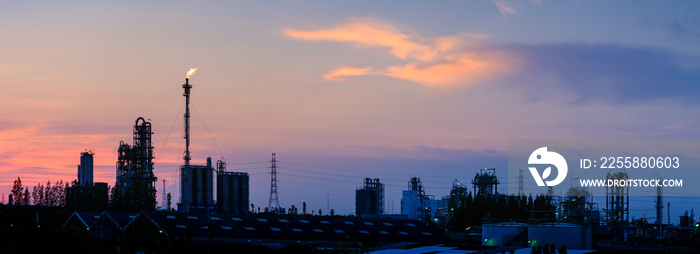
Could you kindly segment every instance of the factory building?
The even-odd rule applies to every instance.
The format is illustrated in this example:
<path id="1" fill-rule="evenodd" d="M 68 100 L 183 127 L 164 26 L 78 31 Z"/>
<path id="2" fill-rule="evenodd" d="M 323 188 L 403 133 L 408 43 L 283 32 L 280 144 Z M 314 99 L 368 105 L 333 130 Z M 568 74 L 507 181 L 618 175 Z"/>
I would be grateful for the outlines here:
<path id="1" fill-rule="evenodd" d="M 151 123 L 147 121 L 142 117 L 138 117 L 135 123 L 133 130 L 133 145 L 126 144 L 121 140 L 118 148 L 118 160 L 116 164 L 116 182 L 115 186 L 118 197 L 114 200 L 116 204 L 126 210 L 154 210 L 156 203 L 156 194 L 155 183 L 157 179 L 154 175 L 153 170 L 153 153 Z"/>
<path id="2" fill-rule="evenodd" d="M 382 184 L 378 178 L 373 179 L 369 178 L 364 178 L 364 186 L 356 188 L 356 215 L 363 217 L 375 217 L 384 214 L 384 184 Z"/>
<path id="3" fill-rule="evenodd" d="M 231 213 L 242 214 L 247 213 L 249 200 L 249 175 L 245 172 L 226 172 L 226 165 L 224 161 L 219 160 L 217 163 L 217 211 L 221 213 Z"/>
<path id="4" fill-rule="evenodd" d="M 414 176 L 409 182 L 408 186 L 408 190 L 404 190 L 402 193 L 401 206 L 401 214 L 408 216 L 408 219 L 412 219 L 419 220 L 423 222 L 428 222 L 438 220 L 441 218 L 445 218 L 445 214 L 447 210 L 448 200 L 444 199 L 437 200 L 431 195 L 426 195 L 425 191 L 420 179 Z"/>
<path id="5" fill-rule="evenodd" d="M 81 152 L 80 163 L 78 166 L 78 184 L 81 186 L 93 186 L 93 174 L 94 168 L 93 164 L 94 158 L 94 152 L 90 150 L 90 151 Z"/>

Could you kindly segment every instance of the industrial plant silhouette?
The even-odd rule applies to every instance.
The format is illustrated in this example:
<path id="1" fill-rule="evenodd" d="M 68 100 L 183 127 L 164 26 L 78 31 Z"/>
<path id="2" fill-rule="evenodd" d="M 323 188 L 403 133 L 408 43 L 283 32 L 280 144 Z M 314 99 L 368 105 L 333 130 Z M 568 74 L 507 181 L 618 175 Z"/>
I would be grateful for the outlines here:
<path id="1" fill-rule="evenodd" d="M 154 173 L 154 159 L 151 122 L 143 117 L 136 117 L 133 128 L 133 140 L 131 144 L 120 141 L 117 149 L 116 180 L 111 188 L 105 183 L 93 181 L 95 152 L 81 151 L 76 181 L 69 183 L 58 183 L 36 186 L 30 195 L 28 187 L 22 187 L 20 177 L 16 180 L 8 203 L 0 206 L 0 253 L 49 251 L 57 247 L 63 252 L 233 252 L 364 252 L 373 251 L 391 253 L 399 250 L 410 253 L 450 251 L 465 253 L 480 251 L 537 251 L 586 253 L 594 251 L 615 253 L 639 251 L 654 252 L 694 253 L 699 245 L 693 211 L 681 217 L 681 224 L 663 223 L 661 192 L 657 204 L 657 221 L 649 224 L 645 218 L 634 220 L 629 219 L 629 190 L 612 188 L 606 195 L 605 209 L 601 211 L 585 188 L 572 188 L 562 197 L 550 193 L 526 194 L 522 191 L 522 171 L 518 196 L 498 193 L 499 179 L 495 168 L 485 168 L 476 173 L 469 187 L 455 180 L 448 196 L 440 198 L 427 194 L 420 178 L 407 176 L 407 185 L 402 194 L 400 214 L 386 213 L 384 182 L 377 178 L 356 179 L 359 186 L 355 191 L 355 213 L 351 215 L 336 215 L 334 210 L 327 208 L 326 213 L 309 211 L 304 201 L 300 211 L 293 205 L 288 208 L 281 207 L 278 195 L 276 153 L 272 153 L 270 163 L 270 195 L 267 207 L 256 206 L 249 201 L 249 173 L 228 171 L 225 159 L 214 161 L 209 156 L 204 165 L 193 164 L 191 154 L 190 97 L 193 87 L 189 79 L 196 69 L 190 69 L 183 86 L 185 100 L 184 125 L 184 155 L 179 170 L 179 199 L 173 204 L 171 193 L 161 193 L 163 200 L 158 208 L 156 200 L 158 178 Z M 621 172 L 609 174 L 610 179 L 627 179 L 627 175 Z"/>

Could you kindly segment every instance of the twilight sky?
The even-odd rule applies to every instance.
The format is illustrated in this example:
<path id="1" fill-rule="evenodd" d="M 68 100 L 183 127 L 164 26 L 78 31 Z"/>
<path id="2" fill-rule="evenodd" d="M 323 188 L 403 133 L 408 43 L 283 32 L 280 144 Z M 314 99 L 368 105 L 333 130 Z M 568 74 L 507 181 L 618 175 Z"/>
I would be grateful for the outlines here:
<path id="1" fill-rule="evenodd" d="M 137 116 L 151 119 L 154 130 L 159 203 L 163 181 L 178 200 L 177 167 L 181 163 L 184 101 L 181 85 L 190 66 L 200 68 L 192 78 L 192 155 L 195 163 L 204 163 L 206 156 L 225 157 L 230 169 L 251 173 L 251 202 L 265 206 L 269 196 L 269 155 L 275 152 L 279 161 L 279 199 L 285 208 L 307 199 L 310 209 L 326 211 L 327 199 L 338 214 L 354 213 L 354 191 L 365 177 L 379 178 L 387 184 L 387 212 L 400 212 L 400 194 L 411 176 L 422 177 L 427 193 L 439 198 L 448 194 L 454 179 L 468 184 L 480 167 L 503 169 L 502 182 L 516 181 L 506 176 L 508 139 L 520 138 L 577 139 L 699 139 L 700 135 L 700 6 L 696 1 L 516 1 L 498 0 L 420 2 L 404 1 L 330 1 L 202 2 L 198 1 L 42 2 L 8 2 L 0 10 L 0 175 L 0 193 L 8 195 L 12 182 L 19 176 L 29 186 L 56 180 L 70 181 L 76 178 L 80 151 L 95 150 L 95 180 L 114 184 L 117 145 L 121 139 L 131 144 L 132 128 Z"/>

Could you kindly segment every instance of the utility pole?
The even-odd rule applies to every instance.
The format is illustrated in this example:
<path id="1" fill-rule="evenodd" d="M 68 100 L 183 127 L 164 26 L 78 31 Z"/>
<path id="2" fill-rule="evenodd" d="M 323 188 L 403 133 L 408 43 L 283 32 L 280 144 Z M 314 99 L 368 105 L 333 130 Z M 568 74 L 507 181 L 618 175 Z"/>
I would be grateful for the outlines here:
<path id="1" fill-rule="evenodd" d="M 330 213 L 329 202 L 329 193 L 327 193 L 327 213 L 331 214 Z"/>

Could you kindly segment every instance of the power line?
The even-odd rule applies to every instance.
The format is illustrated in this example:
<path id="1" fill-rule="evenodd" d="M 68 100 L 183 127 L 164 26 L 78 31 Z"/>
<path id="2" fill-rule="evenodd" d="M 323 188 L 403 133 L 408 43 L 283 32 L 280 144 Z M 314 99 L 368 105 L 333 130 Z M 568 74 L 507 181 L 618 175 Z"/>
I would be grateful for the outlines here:
<path id="1" fill-rule="evenodd" d="M 171 134 L 179 115 L 183 108 L 185 103 L 184 104 L 184 100 L 173 122 L 164 142 L 157 156 L 159 156 L 156 158 L 159 158 L 162 152 L 166 145 L 170 135 Z"/>
<path id="2" fill-rule="evenodd" d="M 234 168 L 230 170 L 234 170 L 241 171 L 244 170 L 250 170 L 263 169 L 267 169 L 270 167 L 254 167 L 250 168 Z"/>
<path id="3" fill-rule="evenodd" d="M 232 163 L 227 163 L 227 165 L 238 165 L 255 164 L 267 163 L 270 161 L 259 161 L 257 162 L 248 162 Z"/>
<path id="4" fill-rule="evenodd" d="M 223 154 L 220 149 L 218 145 L 211 134 L 204 122 L 202 118 L 199 114 L 193 103 L 192 106 L 194 110 L 208 134 L 210 138 L 219 152 L 221 156 L 221 158 L 224 158 Z M 224 160 L 225 162 L 225 159 Z"/>

